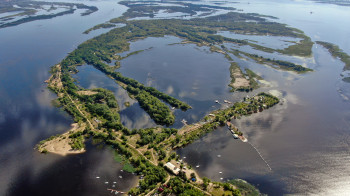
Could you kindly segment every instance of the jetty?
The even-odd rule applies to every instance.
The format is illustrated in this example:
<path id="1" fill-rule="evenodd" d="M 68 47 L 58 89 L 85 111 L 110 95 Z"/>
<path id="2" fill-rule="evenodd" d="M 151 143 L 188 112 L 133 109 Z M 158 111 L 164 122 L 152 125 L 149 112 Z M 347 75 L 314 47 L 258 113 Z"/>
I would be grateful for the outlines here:
<path id="1" fill-rule="evenodd" d="M 122 193 L 120 194 L 125 194 L 128 192 L 124 192 L 113 189 L 108 189 L 106 190 L 111 191 L 112 194 L 114 192 L 115 194 Z"/>

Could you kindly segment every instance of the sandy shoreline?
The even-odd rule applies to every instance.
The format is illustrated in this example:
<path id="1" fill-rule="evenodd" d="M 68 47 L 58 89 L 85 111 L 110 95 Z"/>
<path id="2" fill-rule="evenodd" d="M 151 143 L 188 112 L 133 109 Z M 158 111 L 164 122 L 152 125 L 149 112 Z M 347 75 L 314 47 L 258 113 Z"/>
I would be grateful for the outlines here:
<path id="1" fill-rule="evenodd" d="M 241 88 L 244 87 L 250 87 L 250 83 L 248 79 L 246 79 L 238 65 L 235 63 L 231 63 L 230 70 L 230 75 L 232 79 L 232 81 L 229 85 L 235 89 Z"/>
<path id="2" fill-rule="evenodd" d="M 57 154 L 63 156 L 65 156 L 71 154 L 78 154 L 86 152 L 86 150 L 84 149 L 78 150 L 74 150 L 72 149 L 70 144 L 71 140 L 69 137 L 69 135 L 75 132 L 82 131 L 84 131 L 85 127 L 86 126 L 81 126 L 80 127 L 78 123 L 73 123 L 71 129 L 65 133 L 56 137 L 51 140 L 45 142 L 41 145 L 38 148 L 39 152 L 47 152 Z"/>

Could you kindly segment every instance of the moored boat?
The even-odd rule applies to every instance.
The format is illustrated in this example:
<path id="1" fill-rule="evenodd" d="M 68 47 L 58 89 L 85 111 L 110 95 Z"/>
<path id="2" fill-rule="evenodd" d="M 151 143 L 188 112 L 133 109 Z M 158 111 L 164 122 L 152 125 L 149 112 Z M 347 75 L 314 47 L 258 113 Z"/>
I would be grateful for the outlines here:
<path id="1" fill-rule="evenodd" d="M 226 124 L 228 129 L 231 130 L 232 124 L 231 122 L 227 121 Z"/>
<path id="2" fill-rule="evenodd" d="M 243 135 L 238 137 L 240 138 L 242 142 L 248 142 L 248 141 Z"/>

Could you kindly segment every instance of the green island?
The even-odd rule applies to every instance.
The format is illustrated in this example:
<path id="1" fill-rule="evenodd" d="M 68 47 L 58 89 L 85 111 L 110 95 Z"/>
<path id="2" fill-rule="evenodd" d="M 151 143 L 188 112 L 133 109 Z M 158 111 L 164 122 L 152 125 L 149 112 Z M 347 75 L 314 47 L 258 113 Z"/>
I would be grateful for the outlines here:
<path id="1" fill-rule="evenodd" d="M 197 12 L 205 12 L 201 14 L 201 16 L 205 16 L 210 14 L 214 10 L 235 10 L 235 8 L 209 5 L 194 4 L 190 3 L 180 2 L 176 2 L 177 6 L 173 6 L 159 5 L 155 4 L 149 7 L 149 3 L 156 3 L 156 0 L 155 2 L 149 1 L 122 1 L 119 3 L 126 6 L 129 8 L 127 12 L 123 14 L 123 15 L 122 19 L 126 19 L 140 17 L 146 17 L 153 18 L 157 12 L 163 10 L 168 13 L 172 13 L 179 12 L 191 15 L 192 16 L 197 14 Z"/>
<path id="2" fill-rule="evenodd" d="M 220 126 L 228 126 L 233 134 L 237 134 L 242 141 L 247 141 L 242 132 L 230 123 L 231 119 L 239 118 L 263 111 L 279 103 L 279 99 L 273 95 L 263 92 L 251 97 L 246 96 L 242 101 L 231 104 L 225 109 L 216 110 L 205 116 L 199 122 L 178 129 L 165 127 L 175 123 L 175 116 L 169 107 L 185 111 L 191 109 L 190 105 L 152 87 L 148 87 L 134 79 L 123 76 L 118 70 L 121 65 L 120 60 L 143 51 L 132 52 L 123 58 L 118 54 L 129 51 L 130 42 L 151 37 L 175 36 L 183 39 L 182 44 L 197 44 L 198 46 L 209 47 L 212 52 L 216 52 L 224 55 L 231 65 L 230 70 L 232 90 L 241 91 L 250 91 L 259 87 L 257 80 L 263 79 L 248 68 L 242 71 L 240 67 L 231 57 L 228 53 L 237 53 L 237 51 L 228 49 L 223 44 L 228 43 L 240 46 L 251 46 L 258 50 L 273 52 L 279 52 L 283 54 L 304 56 L 311 53 L 309 39 L 300 31 L 282 24 L 268 21 L 257 14 L 249 14 L 230 12 L 235 9 L 216 6 L 209 6 L 178 2 L 184 7 L 172 6 L 144 5 L 143 0 L 136 4 L 125 1 L 120 3 L 131 8 L 120 17 L 109 21 L 114 24 L 121 23 L 126 25 L 115 29 L 87 41 L 80 45 L 58 64 L 54 65 L 50 71 L 51 75 L 47 82 L 50 89 L 57 94 L 57 104 L 74 118 L 74 122 L 72 129 L 61 135 L 53 136 L 46 140 L 40 142 L 37 146 L 38 151 L 45 153 L 49 152 L 64 155 L 84 152 L 85 142 L 88 138 L 92 138 L 93 143 L 100 143 L 111 147 L 114 151 L 115 160 L 123 164 L 125 171 L 134 172 L 142 178 L 139 182 L 139 186 L 131 189 L 127 194 L 134 195 L 150 195 L 154 193 L 182 195 L 260 195 L 259 191 L 253 186 L 242 180 L 234 180 L 227 182 L 215 182 L 205 177 L 200 177 L 192 167 L 185 162 L 174 151 L 191 143 Z M 112 79 L 119 85 L 127 91 L 130 97 L 137 100 L 140 105 L 158 125 L 165 125 L 149 128 L 131 130 L 121 124 L 119 113 L 119 107 L 113 92 L 101 88 L 85 89 L 77 85 L 72 75 L 78 73 L 78 66 L 91 65 Z M 244 40 L 228 38 L 217 34 L 218 31 L 229 31 L 238 33 L 279 36 L 289 36 L 305 40 L 280 51 L 260 46 Z M 178 11 L 194 15 L 199 11 L 209 15 L 215 9 L 228 10 L 226 14 L 186 20 L 176 19 L 130 20 L 139 17 L 150 17 L 159 10 L 165 10 L 169 13 Z M 297 48 L 308 53 L 297 53 Z M 99 29 L 98 25 L 90 30 Z M 109 65 L 114 61 L 114 65 Z"/>
<path id="3" fill-rule="evenodd" d="M 51 78 L 47 81 L 49 88 L 58 93 L 58 99 L 62 105 L 63 109 L 73 116 L 76 123 L 70 131 L 62 135 L 53 136 L 39 143 L 37 147 L 39 151 L 44 153 L 51 152 L 65 155 L 66 154 L 84 152 L 84 141 L 88 138 L 92 138 L 115 149 L 115 159 L 119 162 L 123 163 L 126 171 L 134 172 L 142 176 L 143 180 L 139 181 L 139 188 L 133 188 L 128 193 L 132 195 L 144 195 L 152 193 L 160 189 L 167 193 L 197 195 L 220 195 L 224 194 L 235 195 L 251 195 L 251 193 L 259 193 L 256 189 L 241 181 L 234 181 L 225 183 L 213 182 L 206 178 L 201 179 L 192 168 L 184 162 L 179 160 L 179 156 L 173 150 L 182 147 L 191 143 L 200 137 L 214 130 L 219 126 L 223 126 L 232 119 L 259 112 L 269 108 L 275 105 L 279 102 L 278 98 L 266 93 L 260 93 L 255 96 L 246 98 L 241 102 L 235 103 L 227 109 L 214 111 L 210 114 L 206 116 L 199 122 L 192 125 L 187 125 L 180 129 L 158 127 L 142 129 L 136 129 L 130 130 L 122 125 L 118 113 L 118 104 L 112 92 L 104 89 L 85 89 L 79 88 L 74 94 L 70 94 L 71 91 L 78 87 L 73 84 L 69 87 L 63 85 L 63 81 L 68 79 L 62 76 L 62 71 L 59 64 L 53 67 Z M 235 129 L 235 132 L 242 137 L 242 133 Z M 247 190 L 241 187 L 251 187 Z"/>
<path id="4" fill-rule="evenodd" d="M 238 63 L 232 62 L 230 68 L 231 83 L 228 85 L 232 88 L 231 91 L 243 91 L 248 92 L 253 90 L 259 88 L 259 84 L 258 84 L 257 80 L 262 80 L 263 78 L 255 73 L 249 69 L 245 68 L 245 73 L 242 72 L 237 64 Z"/>
<path id="5" fill-rule="evenodd" d="M 116 26 L 115 24 L 107 23 L 102 23 L 104 24 L 100 24 L 93 27 L 83 32 L 85 34 L 89 34 L 90 31 L 91 33 L 91 31 L 103 28 L 107 28 L 105 29 L 111 28 Z"/>
<path id="6" fill-rule="evenodd" d="M 350 2 L 346 0 L 311 0 L 316 2 L 318 3 L 329 4 L 333 4 L 341 6 L 350 6 Z"/>
<path id="7" fill-rule="evenodd" d="M 75 3 L 48 2 L 32 1 L 26 1 L 16 0 L 14 1 L 4 2 L 0 4 L 0 14 L 7 13 L 16 12 L 15 14 L 11 14 L 0 18 L 0 28 L 3 28 L 15 26 L 29 22 L 39 20 L 50 19 L 56 17 L 74 13 L 78 9 L 82 9 L 87 10 L 80 15 L 85 16 L 95 12 L 99 9 L 94 6 L 88 6 L 83 4 Z M 39 10 L 44 9 L 43 6 L 51 6 L 47 11 L 52 11 L 57 9 L 57 7 L 65 7 L 66 9 L 65 11 L 57 12 L 59 13 L 49 14 L 35 15 Z M 16 18 L 22 16 L 27 16 L 16 20 L 12 20 Z"/>
<path id="8" fill-rule="evenodd" d="M 336 45 L 331 43 L 320 41 L 316 41 L 316 43 L 321 45 L 326 48 L 333 57 L 338 58 L 345 64 L 344 69 L 345 70 L 350 70 L 350 56 L 341 49 Z"/>
<path id="9" fill-rule="evenodd" d="M 266 64 L 272 66 L 277 66 L 279 69 L 289 71 L 293 71 L 297 73 L 303 73 L 311 71 L 313 71 L 312 69 L 304 67 L 300 65 L 295 64 L 291 62 L 279 60 L 272 59 L 268 58 L 264 58 L 263 56 L 255 55 L 257 54 L 252 54 L 245 52 L 237 50 L 236 51 L 232 53 L 235 54 L 237 57 L 242 58 L 241 54 L 252 59 L 258 63 L 262 64 Z"/>
<path id="10" fill-rule="evenodd" d="M 215 52 L 223 54 L 225 58 L 229 61 L 231 65 L 229 69 L 230 73 L 231 81 L 229 85 L 231 88 L 231 92 L 238 91 L 244 92 L 248 92 L 253 90 L 259 88 L 259 84 L 258 84 L 257 80 L 262 80 L 263 78 L 255 73 L 249 69 L 245 69 L 245 73 L 241 70 L 240 66 L 235 62 L 229 54 L 230 53 L 234 53 L 236 56 L 240 54 L 235 54 L 236 52 L 235 51 L 237 50 L 231 51 L 227 50 L 227 48 L 223 45 L 221 45 L 221 49 L 213 45 L 209 47 L 211 52 Z"/>

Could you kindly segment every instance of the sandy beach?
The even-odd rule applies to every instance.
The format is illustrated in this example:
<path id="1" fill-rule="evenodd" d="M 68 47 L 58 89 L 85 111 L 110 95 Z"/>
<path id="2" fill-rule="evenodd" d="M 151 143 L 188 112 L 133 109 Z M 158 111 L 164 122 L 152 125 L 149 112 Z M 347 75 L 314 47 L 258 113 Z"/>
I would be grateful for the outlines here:
<path id="1" fill-rule="evenodd" d="M 72 149 L 70 144 L 71 140 L 69 137 L 69 135 L 75 132 L 82 131 L 85 129 L 85 126 L 81 126 L 77 123 L 73 123 L 71 129 L 65 133 L 59 136 L 58 136 L 51 140 L 47 141 L 43 144 L 38 147 L 39 152 L 44 152 L 45 150 L 50 153 L 59 154 L 57 155 L 65 156 L 71 154 L 76 154 L 83 153 L 87 150 L 83 149 L 79 150 L 74 150 Z"/>

